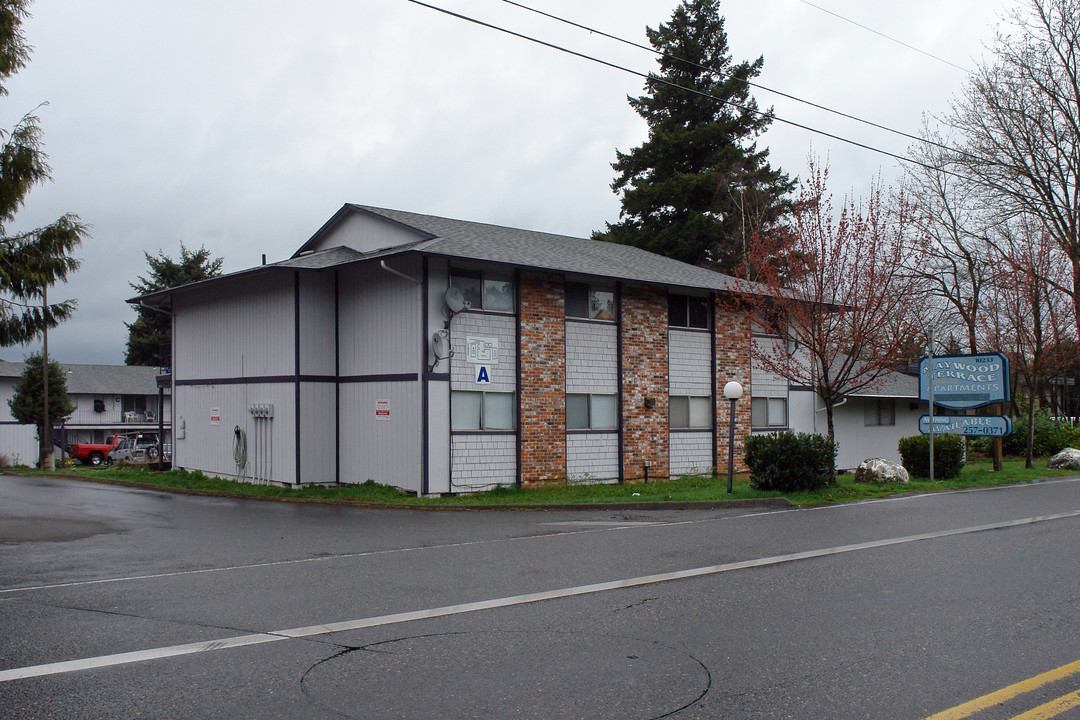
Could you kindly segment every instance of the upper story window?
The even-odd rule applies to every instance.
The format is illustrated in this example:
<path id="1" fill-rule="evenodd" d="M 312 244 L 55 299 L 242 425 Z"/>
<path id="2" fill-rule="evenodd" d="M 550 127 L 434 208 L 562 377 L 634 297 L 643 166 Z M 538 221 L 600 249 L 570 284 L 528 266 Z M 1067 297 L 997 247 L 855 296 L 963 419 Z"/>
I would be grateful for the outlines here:
<path id="1" fill-rule="evenodd" d="M 616 317 L 615 296 L 614 289 L 584 284 L 567 282 L 565 286 L 565 311 L 566 317 L 582 318 L 595 320 L 614 321 Z"/>
<path id="2" fill-rule="evenodd" d="M 778 428 L 787 426 L 788 420 L 788 414 L 787 399 L 780 397 L 753 397 L 751 401 L 751 428 Z"/>
<path id="3" fill-rule="evenodd" d="M 510 275 L 477 271 L 453 269 L 450 274 L 450 285 L 459 289 L 471 310 L 483 310 L 497 312 L 513 312 L 515 295 L 513 279 Z"/>
<path id="4" fill-rule="evenodd" d="M 669 327 L 677 327 L 706 329 L 710 328 L 710 298 L 675 294 L 668 294 L 669 314 Z"/>

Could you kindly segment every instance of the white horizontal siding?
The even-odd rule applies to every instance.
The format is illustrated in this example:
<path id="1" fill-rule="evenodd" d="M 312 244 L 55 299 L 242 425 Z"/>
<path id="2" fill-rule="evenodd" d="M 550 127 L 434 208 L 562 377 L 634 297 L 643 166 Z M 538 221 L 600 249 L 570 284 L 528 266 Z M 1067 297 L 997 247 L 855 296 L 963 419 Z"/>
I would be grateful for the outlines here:
<path id="1" fill-rule="evenodd" d="M 753 397 L 786 397 L 788 393 L 788 381 L 779 375 L 766 371 L 762 365 L 760 360 L 754 357 L 751 364 L 751 393 Z M 771 353 L 779 351 L 783 347 L 784 339 L 776 337 L 754 337 L 755 352 Z"/>
<path id="2" fill-rule="evenodd" d="M 613 394 L 618 392 L 617 326 L 613 323 L 587 322 L 568 321 L 566 327 L 566 393 L 594 393 Z"/>
<path id="3" fill-rule="evenodd" d="M 568 433 L 567 438 L 567 481 L 576 483 L 593 482 L 608 482 L 617 481 L 619 476 L 618 432 L 609 433 Z"/>
<path id="4" fill-rule="evenodd" d="M 477 434 L 456 434 L 452 436 L 452 452 L 451 491 L 457 493 L 487 490 L 499 486 L 513 485 L 516 481 L 517 471 L 517 439 L 515 435 L 475 433 Z"/>
<path id="5" fill-rule="evenodd" d="M 671 476 L 708 474 L 712 472 L 715 465 L 712 446 L 713 440 L 711 432 L 671 432 L 669 446 L 669 456 L 670 472 Z"/>
<path id="6" fill-rule="evenodd" d="M 713 361 L 712 356 L 711 337 L 709 333 L 688 331 L 671 328 L 669 332 L 668 346 L 669 362 L 669 394 L 680 396 L 712 396 L 712 373 Z"/>
<path id="7" fill-rule="evenodd" d="M 453 318 L 450 337 L 453 356 L 449 361 L 450 366 L 452 390 L 480 390 L 496 392 L 516 392 L 517 386 L 516 321 L 514 316 L 474 312 L 462 312 Z M 476 364 L 466 360 L 466 343 L 469 336 L 491 338 L 498 340 L 498 364 L 485 364 L 490 372 L 491 384 L 476 384 Z"/>

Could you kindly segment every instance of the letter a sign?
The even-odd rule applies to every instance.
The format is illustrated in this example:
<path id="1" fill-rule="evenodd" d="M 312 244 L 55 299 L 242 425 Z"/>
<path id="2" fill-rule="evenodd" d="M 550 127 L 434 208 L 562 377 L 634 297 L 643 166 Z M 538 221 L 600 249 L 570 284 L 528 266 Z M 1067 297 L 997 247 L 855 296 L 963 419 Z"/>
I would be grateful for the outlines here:
<path id="1" fill-rule="evenodd" d="M 485 365 L 475 365 L 476 372 L 475 381 L 478 384 L 491 384 L 491 376 L 489 367 Z"/>

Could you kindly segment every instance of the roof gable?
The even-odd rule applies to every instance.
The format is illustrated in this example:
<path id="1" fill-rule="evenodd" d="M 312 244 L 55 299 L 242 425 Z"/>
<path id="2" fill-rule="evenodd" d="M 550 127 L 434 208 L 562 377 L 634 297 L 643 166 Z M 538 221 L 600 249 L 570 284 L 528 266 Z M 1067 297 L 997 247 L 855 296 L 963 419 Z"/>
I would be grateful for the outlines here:
<path id="1" fill-rule="evenodd" d="M 304 254 L 336 247 L 345 247 L 361 253 L 366 253 L 409 244 L 435 237 L 420 229 L 381 214 L 372 212 L 361 206 L 346 204 L 333 216 L 294 254 L 294 258 Z"/>

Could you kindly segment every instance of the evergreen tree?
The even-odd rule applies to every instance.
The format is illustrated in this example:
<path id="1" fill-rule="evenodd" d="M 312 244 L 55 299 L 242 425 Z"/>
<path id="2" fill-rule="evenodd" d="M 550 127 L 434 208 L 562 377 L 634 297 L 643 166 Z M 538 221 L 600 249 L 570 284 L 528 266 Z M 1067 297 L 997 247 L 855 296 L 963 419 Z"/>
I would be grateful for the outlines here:
<path id="1" fill-rule="evenodd" d="M 632 107 L 649 124 L 649 139 L 628 153 L 616 152 L 614 191 L 622 193 L 620 220 L 592 237 L 632 245 L 690 263 L 707 264 L 733 274 L 741 273 L 744 257 L 756 233 L 774 226 L 789 207 L 784 199 L 795 184 L 780 170 L 769 167 L 767 150 L 758 150 L 754 141 L 772 122 L 768 112 L 760 112 L 747 83 L 760 74 L 764 58 L 735 65 L 730 55 L 718 0 L 686 0 L 674 11 L 670 23 L 646 30 L 650 43 L 659 53 L 660 74 L 651 73 L 646 83 L 646 95 L 628 99 Z"/>
<path id="2" fill-rule="evenodd" d="M 67 278 L 80 264 L 72 255 L 88 230 L 75 214 L 66 214 L 51 224 L 34 230 L 8 235 L 7 229 L 32 187 L 48 179 L 50 171 L 42 145 L 42 133 L 37 116 L 26 114 L 11 131 L 0 130 L 0 276 L 0 347 L 26 343 L 45 329 L 55 327 L 73 313 L 76 304 L 73 299 L 47 305 L 45 300 L 47 287 Z M 28 62 L 30 49 L 21 30 L 22 22 L 27 16 L 28 0 L 0 0 L 0 96 L 8 95 L 5 82 Z"/>
<path id="3" fill-rule="evenodd" d="M 18 422 L 37 426 L 39 440 L 49 437 L 43 430 L 44 414 L 44 391 L 42 353 L 35 353 L 27 357 L 22 375 L 15 387 L 13 395 L 8 401 L 12 415 Z M 63 422 L 73 413 L 75 408 L 67 395 L 66 375 L 60 363 L 54 360 L 48 362 L 48 412 L 50 424 Z"/>
<path id="4" fill-rule="evenodd" d="M 181 255 L 178 263 L 160 249 L 157 257 L 144 252 L 150 270 L 149 277 L 138 276 L 138 282 L 129 284 L 140 295 L 146 294 L 215 277 L 221 274 L 222 258 L 212 258 L 205 246 L 194 252 L 181 245 Z M 126 324 L 129 331 L 125 361 L 127 365 L 158 365 L 162 359 L 162 349 L 171 346 L 171 316 L 142 307 L 135 307 L 138 316 L 134 322 Z"/>

